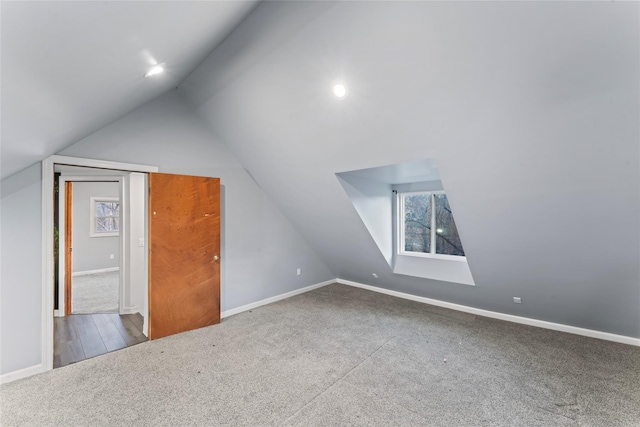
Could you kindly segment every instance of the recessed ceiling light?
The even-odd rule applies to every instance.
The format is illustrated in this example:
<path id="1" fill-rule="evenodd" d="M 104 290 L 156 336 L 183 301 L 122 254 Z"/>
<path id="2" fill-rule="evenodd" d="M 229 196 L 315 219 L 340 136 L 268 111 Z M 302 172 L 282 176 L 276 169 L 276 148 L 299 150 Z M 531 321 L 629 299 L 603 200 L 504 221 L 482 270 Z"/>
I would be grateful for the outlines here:
<path id="1" fill-rule="evenodd" d="M 164 65 L 162 64 L 156 64 L 158 65 L 154 65 L 145 75 L 145 77 L 149 77 L 160 74 L 164 72 Z"/>
<path id="2" fill-rule="evenodd" d="M 346 97 L 347 93 L 347 88 L 344 84 L 338 83 L 340 84 L 335 84 L 333 87 L 333 94 L 339 98 L 343 98 Z"/>

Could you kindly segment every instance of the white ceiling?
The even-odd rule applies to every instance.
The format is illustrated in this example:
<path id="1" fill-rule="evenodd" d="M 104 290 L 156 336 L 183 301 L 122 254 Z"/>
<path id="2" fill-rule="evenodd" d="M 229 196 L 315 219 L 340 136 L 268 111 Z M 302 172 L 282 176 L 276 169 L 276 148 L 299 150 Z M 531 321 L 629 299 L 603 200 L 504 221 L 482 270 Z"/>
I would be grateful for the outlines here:
<path id="1" fill-rule="evenodd" d="M 248 1 L 160 2 L 23 2 L 1 1 L 1 10 L 1 159 L 0 176 L 4 178 L 74 143 L 163 93 L 177 86 L 255 7 L 257 0 Z M 154 62 L 166 64 L 166 73 L 152 78 L 143 78 L 145 73 Z"/>

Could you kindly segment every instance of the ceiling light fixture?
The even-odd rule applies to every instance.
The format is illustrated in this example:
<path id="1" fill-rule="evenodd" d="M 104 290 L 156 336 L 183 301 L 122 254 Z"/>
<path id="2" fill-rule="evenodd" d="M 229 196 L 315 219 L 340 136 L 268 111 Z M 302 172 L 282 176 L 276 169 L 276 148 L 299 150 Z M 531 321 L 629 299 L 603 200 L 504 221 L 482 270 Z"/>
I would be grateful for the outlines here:
<path id="1" fill-rule="evenodd" d="M 160 74 L 164 72 L 164 65 L 162 64 L 156 64 L 158 65 L 154 65 L 145 75 L 145 77 L 149 77 Z"/>
<path id="2" fill-rule="evenodd" d="M 344 84 L 338 83 L 340 84 L 335 84 L 333 87 L 333 92 L 336 97 L 341 98 L 345 98 L 347 95 L 347 88 Z"/>

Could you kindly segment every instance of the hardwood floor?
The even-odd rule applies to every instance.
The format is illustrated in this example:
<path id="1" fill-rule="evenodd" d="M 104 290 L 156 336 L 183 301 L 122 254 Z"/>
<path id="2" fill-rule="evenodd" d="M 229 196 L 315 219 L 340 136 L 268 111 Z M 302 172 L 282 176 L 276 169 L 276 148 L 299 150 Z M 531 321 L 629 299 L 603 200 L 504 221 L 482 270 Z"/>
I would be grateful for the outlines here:
<path id="1" fill-rule="evenodd" d="M 65 366 L 76 362 L 147 341 L 147 337 L 143 333 L 143 317 L 138 313 L 134 314 L 122 315 L 115 313 L 100 313 L 98 314 L 86 314 L 70 315 L 63 317 L 55 317 L 54 322 L 54 368 Z"/>

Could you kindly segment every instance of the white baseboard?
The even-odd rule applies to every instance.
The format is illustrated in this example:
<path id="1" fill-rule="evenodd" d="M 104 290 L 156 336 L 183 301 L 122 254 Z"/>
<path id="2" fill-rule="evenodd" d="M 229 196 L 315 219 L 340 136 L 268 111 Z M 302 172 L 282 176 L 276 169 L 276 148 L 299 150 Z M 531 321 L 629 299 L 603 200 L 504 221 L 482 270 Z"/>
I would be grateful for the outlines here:
<path id="1" fill-rule="evenodd" d="M 640 339 L 636 338 L 588 329 L 562 324 L 545 321 L 480 309 L 448 302 L 413 295 L 363 284 L 347 280 L 339 279 L 335 279 L 337 283 L 364 289 L 418 302 L 446 308 L 469 313 L 511 322 L 553 330 L 594 338 L 626 344 L 636 346 L 640 346 Z"/>
<path id="2" fill-rule="evenodd" d="M 138 313 L 140 312 L 140 308 L 137 306 L 129 306 L 131 307 L 126 307 L 123 309 L 121 314 L 133 314 Z"/>
<path id="3" fill-rule="evenodd" d="M 119 267 L 111 267 L 113 268 L 109 268 L 92 270 L 76 272 L 72 272 L 72 276 L 78 276 L 94 274 L 104 273 L 108 272 L 119 271 Z"/>
<path id="4" fill-rule="evenodd" d="M 297 295 L 331 284 L 336 283 L 336 279 L 334 279 L 319 283 L 289 292 L 272 297 L 249 304 L 221 312 L 221 318 L 227 317 L 246 311 L 265 305 L 285 299 Z"/>
<path id="5" fill-rule="evenodd" d="M 0 376 L 0 384 L 8 383 L 13 381 L 31 376 L 45 371 L 43 364 L 39 364 L 30 367 L 15 371 L 4 374 Z"/>
<path id="6" fill-rule="evenodd" d="M 396 297 L 482 316 L 553 330 L 594 338 L 626 344 L 640 347 L 640 339 L 636 338 L 582 328 L 507 314 L 456 304 L 386 289 L 338 278 L 334 280 L 329 280 L 249 304 L 221 312 L 221 318 L 227 317 L 316 289 L 335 283 L 356 287 Z M 39 364 L 34 366 L 0 375 L 0 385 L 40 373 L 45 371 L 43 364 Z M 134 313 L 139 311 L 137 307 L 129 307 L 124 310 L 130 310 Z"/>

